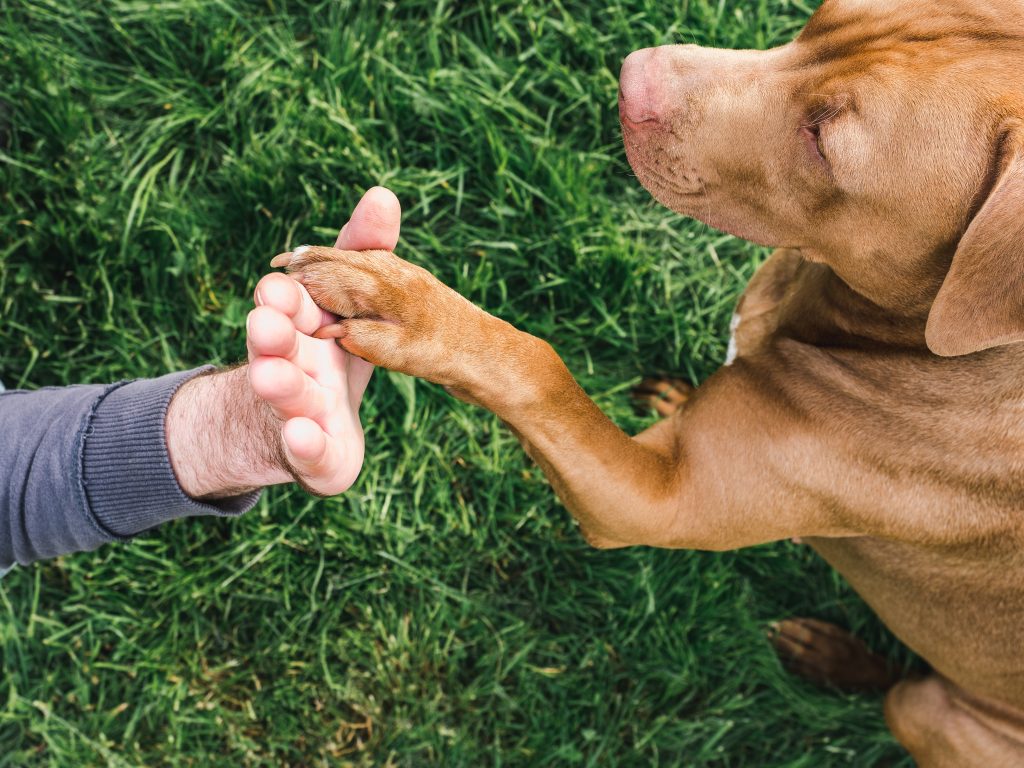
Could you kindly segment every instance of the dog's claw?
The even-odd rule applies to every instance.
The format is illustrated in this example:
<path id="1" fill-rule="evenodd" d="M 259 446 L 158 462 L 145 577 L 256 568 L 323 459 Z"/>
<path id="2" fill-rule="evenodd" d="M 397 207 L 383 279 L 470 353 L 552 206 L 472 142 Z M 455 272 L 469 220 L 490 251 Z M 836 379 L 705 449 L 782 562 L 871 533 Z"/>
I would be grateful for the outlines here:
<path id="1" fill-rule="evenodd" d="M 290 251 L 279 254 L 272 259 L 271 263 L 271 267 L 277 268 L 282 267 L 289 267 L 294 258 L 299 256 L 306 251 L 312 246 L 305 245 L 301 245 Z"/>
<path id="2" fill-rule="evenodd" d="M 315 331 L 313 335 L 315 338 L 322 339 L 333 339 L 340 338 L 343 334 L 343 328 L 341 324 L 333 323 L 322 327 Z"/>

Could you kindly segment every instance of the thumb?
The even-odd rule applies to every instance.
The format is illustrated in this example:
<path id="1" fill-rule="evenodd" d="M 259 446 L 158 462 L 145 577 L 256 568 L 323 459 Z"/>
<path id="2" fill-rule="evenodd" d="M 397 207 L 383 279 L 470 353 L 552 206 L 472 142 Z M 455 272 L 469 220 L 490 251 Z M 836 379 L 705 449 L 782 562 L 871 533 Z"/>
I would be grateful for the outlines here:
<path id="1" fill-rule="evenodd" d="M 347 250 L 393 250 L 397 245 L 400 232 L 401 206 L 396 196 L 390 190 L 378 186 L 370 189 L 364 194 L 354 210 L 349 221 L 342 229 L 335 244 L 336 248 Z"/>
<path id="2" fill-rule="evenodd" d="M 342 229 L 335 244 L 336 248 L 350 250 L 394 250 L 399 240 L 401 217 L 401 205 L 394 193 L 384 187 L 376 186 L 367 191 L 356 206 L 348 222 Z M 357 358 L 352 358 L 349 370 L 350 405 L 357 410 L 373 370 L 372 364 Z"/>

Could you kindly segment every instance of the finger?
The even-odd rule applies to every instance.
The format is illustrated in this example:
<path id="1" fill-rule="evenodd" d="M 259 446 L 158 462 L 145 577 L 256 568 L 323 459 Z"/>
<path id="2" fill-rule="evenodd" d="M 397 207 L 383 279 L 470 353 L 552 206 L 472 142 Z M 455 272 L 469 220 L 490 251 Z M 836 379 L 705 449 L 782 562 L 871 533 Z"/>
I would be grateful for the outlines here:
<path id="1" fill-rule="evenodd" d="M 291 363 L 314 380 L 321 387 L 336 389 L 345 388 L 345 371 L 341 368 L 345 355 L 343 351 L 297 331 L 291 319 L 269 306 L 263 306 L 252 310 L 247 320 L 247 350 L 250 363 L 260 358 L 269 357 L 281 358 Z"/>
<path id="2" fill-rule="evenodd" d="M 300 417 L 288 420 L 282 430 L 282 440 L 286 456 L 294 471 L 304 483 L 308 490 L 324 495 L 333 495 L 347 490 L 355 480 L 362 462 L 362 456 L 345 456 L 340 443 L 324 432 L 316 422 Z"/>
<path id="3" fill-rule="evenodd" d="M 250 362 L 261 357 L 277 357 L 282 358 L 294 364 L 303 372 L 315 378 L 323 386 L 332 386 L 337 383 L 338 375 L 326 375 L 322 370 L 322 349 L 317 348 L 318 342 L 303 334 L 298 333 L 291 319 L 269 306 L 263 306 L 251 311 L 247 320 L 247 346 Z"/>
<path id="4" fill-rule="evenodd" d="M 268 306 L 258 306 L 250 312 L 246 320 L 247 344 L 250 360 L 262 356 L 270 356 L 294 359 L 298 352 L 298 335 L 292 320 L 282 312 Z"/>
<path id="5" fill-rule="evenodd" d="M 280 273 L 269 273 L 261 278 L 257 284 L 254 293 L 254 305 L 259 306 L 270 306 L 290 317 L 296 316 L 300 311 L 302 304 L 297 282 Z"/>
<path id="6" fill-rule="evenodd" d="M 286 419 L 298 416 L 304 416 L 318 421 L 323 419 L 326 411 L 324 395 L 319 386 L 306 374 L 295 365 L 284 358 L 263 356 L 254 358 L 249 367 L 249 379 L 254 392 L 268 403 L 279 418 Z"/>
<path id="7" fill-rule="evenodd" d="M 313 301 L 304 287 L 295 280 L 281 273 L 270 273 L 262 278 L 257 285 L 254 297 L 256 305 L 272 307 L 289 317 L 300 332 L 310 335 L 323 325 L 334 322 L 334 316 L 318 307 Z"/>
<path id="8" fill-rule="evenodd" d="M 334 248 L 348 250 L 394 250 L 398 242 L 400 231 L 401 207 L 396 195 L 384 187 L 373 187 L 364 194 L 354 210 L 349 221 L 340 232 Z"/>

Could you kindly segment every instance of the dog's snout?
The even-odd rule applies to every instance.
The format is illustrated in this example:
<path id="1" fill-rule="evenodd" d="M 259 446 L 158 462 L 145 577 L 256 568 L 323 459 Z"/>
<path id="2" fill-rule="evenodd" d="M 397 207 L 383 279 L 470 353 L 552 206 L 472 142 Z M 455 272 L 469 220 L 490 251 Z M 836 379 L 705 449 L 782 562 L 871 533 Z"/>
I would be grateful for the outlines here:
<path id="1" fill-rule="evenodd" d="M 736 82 L 746 73 L 752 73 L 760 58 L 767 54 L 759 51 L 726 51 L 693 45 L 668 45 L 642 49 L 629 54 L 623 62 L 620 74 L 619 109 L 624 126 L 628 129 L 653 128 L 701 115 L 700 100 L 692 97 L 710 92 L 715 85 L 730 81 Z"/>
<path id="2" fill-rule="evenodd" d="M 648 127 L 668 121 L 671 112 L 678 112 L 681 101 L 680 96 L 712 76 L 715 71 L 712 60 L 707 60 L 707 50 L 694 45 L 670 45 L 637 50 L 627 56 L 621 68 L 619 99 L 620 115 L 626 127 L 636 127 L 643 123 Z"/>
<path id="3" fill-rule="evenodd" d="M 628 55 L 622 65 L 620 76 L 619 109 L 623 120 L 635 124 L 657 121 L 660 109 L 658 86 L 662 78 L 658 76 L 658 48 L 647 48 L 635 51 Z"/>

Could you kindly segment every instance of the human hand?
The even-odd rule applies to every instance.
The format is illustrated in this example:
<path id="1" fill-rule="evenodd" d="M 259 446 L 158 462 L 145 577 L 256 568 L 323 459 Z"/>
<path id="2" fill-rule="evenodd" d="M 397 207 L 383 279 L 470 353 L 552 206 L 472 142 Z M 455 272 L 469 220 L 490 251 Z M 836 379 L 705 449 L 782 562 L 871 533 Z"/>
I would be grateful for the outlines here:
<path id="1" fill-rule="evenodd" d="M 335 318 L 315 305 L 303 285 L 279 272 L 266 275 L 255 288 L 256 307 L 248 318 L 249 380 L 255 393 L 267 403 L 282 424 L 281 435 L 285 457 L 295 479 L 313 493 L 332 496 L 349 488 L 361 470 L 364 452 L 363 431 L 357 413 L 374 366 L 350 354 L 330 340 L 312 337 L 320 327 L 335 322 Z M 394 248 L 398 241 L 401 209 L 397 199 L 389 190 L 377 187 L 367 191 L 338 237 L 336 247 L 354 250 Z"/>
<path id="2" fill-rule="evenodd" d="M 194 498 L 223 498 L 258 487 L 295 480 L 312 493 L 329 496 L 348 490 L 360 471 L 364 454 L 363 433 L 357 411 L 374 366 L 345 351 L 331 340 L 312 337 L 316 330 L 337 320 L 316 306 L 303 286 L 283 274 L 273 273 L 262 278 L 255 289 L 255 307 L 247 320 L 248 367 L 194 379 L 182 387 L 172 400 L 167 419 L 168 447 L 175 473 L 184 491 Z M 336 247 L 357 250 L 394 248 L 398 241 L 401 210 L 396 197 L 384 188 L 373 188 L 365 194 L 337 239 Z"/>

